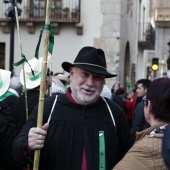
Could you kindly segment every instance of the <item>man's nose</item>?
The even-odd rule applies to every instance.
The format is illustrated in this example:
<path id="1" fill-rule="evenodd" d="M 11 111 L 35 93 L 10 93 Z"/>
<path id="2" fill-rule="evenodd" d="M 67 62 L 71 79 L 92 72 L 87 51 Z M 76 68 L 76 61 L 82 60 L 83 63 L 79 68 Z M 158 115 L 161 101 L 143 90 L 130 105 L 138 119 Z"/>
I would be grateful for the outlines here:
<path id="1" fill-rule="evenodd" d="M 94 80 L 95 79 L 91 76 L 89 76 L 86 81 L 86 84 L 90 86 L 93 86 Z"/>

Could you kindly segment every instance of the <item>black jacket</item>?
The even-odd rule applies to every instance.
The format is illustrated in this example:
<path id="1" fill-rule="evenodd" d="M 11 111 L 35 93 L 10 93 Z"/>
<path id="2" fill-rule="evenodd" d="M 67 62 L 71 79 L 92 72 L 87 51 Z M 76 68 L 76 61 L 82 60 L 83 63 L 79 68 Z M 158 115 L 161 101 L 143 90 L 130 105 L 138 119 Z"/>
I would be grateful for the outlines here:
<path id="1" fill-rule="evenodd" d="M 10 109 L 8 108 L 6 103 L 2 102 L 0 102 L 0 170 L 12 170 L 17 169 L 16 167 L 16 163 L 14 161 L 12 157 L 11 148 L 12 148 L 12 144 L 16 134 L 15 127 L 14 123 L 10 114 Z"/>
<path id="2" fill-rule="evenodd" d="M 120 108 L 110 100 L 106 99 L 112 111 L 116 124 L 116 131 L 107 107 L 105 103 L 101 97 L 98 102 L 92 105 L 86 107 L 82 107 L 81 105 L 73 103 L 67 98 L 65 94 L 58 95 L 59 96 L 52 115 L 47 134 L 45 141 L 44 147 L 41 152 L 40 165 L 40 170 L 80 170 L 82 165 L 82 157 L 83 147 L 85 148 L 87 164 L 87 170 L 95 170 L 99 169 L 99 131 L 104 131 L 105 137 L 106 166 L 106 168 L 108 170 L 112 169 L 115 164 L 122 158 L 131 146 L 131 141 L 130 132 L 127 125 L 126 119 L 124 114 Z M 26 152 L 25 146 L 29 129 L 32 127 L 36 126 L 37 118 L 37 108 L 35 108 L 29 119 L 19 135 L 16 139 L 14 145 L 13 151 L 15 158 L 18 162 L 24 162 L 29 161 L 28 156 Z M 51 96 L 45 100 L 44 109 L 44 113 L 43 124 L 47 122 L 55 97 Z"/>
<path id="3" fill-rule="evenodd" d="M 15 122 L 17 135 L 18 135 L 24 125 L 26 121 L 26 112 L 25 97 L 25 93 L 23 93 L 18 99 L 15 104 L 13 110 L 13 117 Z M 28 116 L 29 116 L 35 107 L 38 103 L 39 99 L 39 91 L 37 90 L 31 89 L 33 90 L 28 90 L 27 93 L 28 112 Z"/>
<path id="4" fill-rule="evenodd" d="M 136 137 L 136 132 L 139 132 L 151 126 L 149 124 L 146 120 L 144 114 L 144 106 L 142 102 L 141 102 L 139 103 L 138 103 L 136 108 L 135 115 L 133 121 L 132 129 L 131 131 L 133 142 L 135 141 Z"/>

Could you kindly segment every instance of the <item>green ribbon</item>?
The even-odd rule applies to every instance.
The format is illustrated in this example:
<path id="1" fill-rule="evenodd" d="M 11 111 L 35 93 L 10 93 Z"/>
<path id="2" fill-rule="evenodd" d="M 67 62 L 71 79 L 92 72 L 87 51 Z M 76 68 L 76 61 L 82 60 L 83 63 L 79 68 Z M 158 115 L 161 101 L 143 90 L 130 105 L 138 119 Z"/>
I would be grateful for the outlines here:
<path id="1" fill-rule="evenodd" d="M 15 94 L 9 91 L 7 91 L 1 96 L 0 97 L 0 101 L 2 101 L 6 99 L 6 98 L 10 96 L 14 96 L 18 98 L 19 97 Z"/>
<path id="2" fill-rule="evenodd" d="M 3 81 L 0 81 L 0 87 L 1 89 L 3 85 Z"/>
<path id="3" fill-rule="evenodd" d="M 38 43 L 36 49 L 35 54 L 35 58 L 39 59 L 38 58 L 39 48 L 41 42 L 42 34 L 43 30 L 49 30 L 49 40 L 48 51 L 52 54 L 54 43 L 54 29 L 51 25 L 47 24 L 48 25 L 43 26 L 41 29 Z M 22 59 L 18 62 L 13 64 L 14 66 L 18 66 L 25 62 L 27 62 L 30 67 L 32 74 L 35 78 L 36 80 L 37 78 L 37 76 L 35 76 L 34 72 L 31 67 L 29 63 L 24 54 L 21 54 Z"/>
<path id="4" fill-rule="evenodd" d="M 27 62 L 30 67 L 31 71 L 33 76 L 35 76 L 34 72 L 31 67 L 29 63 L 24 54 L 21 54 L 22 59 L 20 61 L 13 64 L 14 66 L 18 66 L 24 63 L 25 62 Z"/>
<path id="5" fill-rule="evenodd" d="M 37 80 L 40 76 L 41 78 L 42 73 L 41 72 L 35 76 L 31 78 L 28 78 L 32 81 L 34 81 Z"/>
<path id="6" fill-rule="evenodd" d="M 99 170 L 106 170 L 106 166 L 105 155 L 105 144 L 104 131 L 99 131 Z"/>
<path id="7" fill-rule="evenodd" d="M 38 42 L 35 53 L 35 58 L 37 58 L 38 60 L 39 49 L 41 41 L 43 30 L 49 30 L 49 41 L 48 50 L 50 53 L 51 54 L 52 54 L 54 43 L 54 29 L 51 25 L 47 24 L 48 25 L 43 26 L 40 31 L 39 41 Z"/>

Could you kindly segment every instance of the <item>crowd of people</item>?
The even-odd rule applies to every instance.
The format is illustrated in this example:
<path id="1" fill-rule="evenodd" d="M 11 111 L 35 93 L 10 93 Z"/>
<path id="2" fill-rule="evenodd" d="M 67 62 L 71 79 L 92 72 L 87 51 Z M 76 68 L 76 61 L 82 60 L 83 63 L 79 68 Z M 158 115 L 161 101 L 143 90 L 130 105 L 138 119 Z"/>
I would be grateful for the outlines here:
<path id="1" fill-rule="evenodd" d="M 103 50 L 92 47 L 86 46 L 79 51 L 73 63 L 63 62 L 62 67 L 64 71 L 68 72 L 68 77 L 63 73 L 53 73 L 50 69 L 50 54 L 47 58 L 47 69 L 45 83 L 44 96 L 45 94 L 43 112 L 42 127 L 37 127 L 37 118 L 40 87 L 42 72 L 42 59 L 33 58 L 25 64 L 25 71 L 21 70 L 20 75 L 11 77 L 11 71 L 0 69 L 0 166 L 0 170 L 16 170 L 33 169 L 34 151 L 41 148 L 39 166 L 39 170 L 65 170 L 69 169 L 73 170 L 109 170 L 113 169 L 118 170 L 136 170 L 137 166 L 139 170 L 162 169 L 166 169 L 170 168 L 170 105 L 170 79 L 166 77 L 153 80 L 143 79 L 137 80 L 135 88 L 132 92 L 127 92 L 120 83 L 116 82 L 111 89 L 106 84 L 105 79 L 118 76 L 108 72 L 107 69 L 105 55 Z"/>

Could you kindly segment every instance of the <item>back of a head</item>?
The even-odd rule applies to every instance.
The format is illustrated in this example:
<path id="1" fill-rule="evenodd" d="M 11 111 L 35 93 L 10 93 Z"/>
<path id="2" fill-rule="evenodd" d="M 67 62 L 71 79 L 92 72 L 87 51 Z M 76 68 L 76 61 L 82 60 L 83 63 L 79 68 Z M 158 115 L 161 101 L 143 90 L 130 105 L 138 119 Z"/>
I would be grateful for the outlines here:
<path id="1" fill-rule="evenodd" d="M 70 81 L 68 77 L 69 76 L 67 76 L 62 73 L 55 73 L 54 75 L 54 79 L 55 78 L 59 80 L 64 84 L 62 85 L 66 85 L 70 83 Z"/>
<path id="2" fill-rule="evenodd" d="M 125 92 L 123 88 L 122 87 L 118 87 L 120 88 L 116 91 L 116 94 L 123 95 Z"/>
<path id="3" fill-rule="evenodd" d="M 137 84 L 142 84 L 145 89 L 146 89 L 150 86 L 151 82 L 151 80 L 147 79 L 141 79 L 137 81 L 136 84 L 139 85 Z"/>
<path id="4" fill-rule="evenodd" d="M 164 78 L 160 78 L 156 79 L 152 82 L 147 90 L 146 98 L 151 102 L 152 108 L 152 113 L 155 119 L 159 119 L 157 120 L 165 122 L 170 122 L 170 79 L 165 77 Z"/>
<path id="5" fill-rule="evenodd" d="M 22 86 L 23 87 L 20 81 L 20 77 L 18 76 L 13 76 L 10 80 L 10 84 L 9 88 L 11 88 L 17 91 L 18 90 L 22 90 Z"/>

